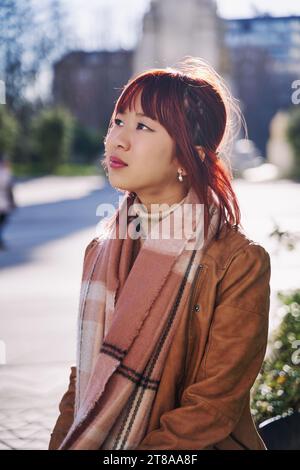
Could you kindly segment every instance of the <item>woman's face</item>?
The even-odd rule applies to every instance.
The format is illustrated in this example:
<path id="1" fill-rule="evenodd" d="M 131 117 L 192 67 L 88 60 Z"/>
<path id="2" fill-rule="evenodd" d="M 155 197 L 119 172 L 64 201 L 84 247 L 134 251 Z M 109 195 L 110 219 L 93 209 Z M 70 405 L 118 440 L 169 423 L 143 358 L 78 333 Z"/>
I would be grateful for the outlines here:
<path id="1" fill-rule="evenodd" d="M 181 194 L 183 184 L 177 180 L 177 171 L 180 165 L 175 157 L 175 143 L 166 130 L 159 122 L 138 114 L 143 114 L 139 93 L 136 97 L 135 110 L 126 109 L 125 114 L 118 113 L 112 126 L 106 138 L 105 149 L 106 161 L 108 172 L 108 179 L 113 187 L 135 192 L 141 200 L 148 200 L 149 197 L 162 196 Z M 110 167 L 110 159 L 113 155 L 121 159 L 129 166 L 114 168 Z"/>

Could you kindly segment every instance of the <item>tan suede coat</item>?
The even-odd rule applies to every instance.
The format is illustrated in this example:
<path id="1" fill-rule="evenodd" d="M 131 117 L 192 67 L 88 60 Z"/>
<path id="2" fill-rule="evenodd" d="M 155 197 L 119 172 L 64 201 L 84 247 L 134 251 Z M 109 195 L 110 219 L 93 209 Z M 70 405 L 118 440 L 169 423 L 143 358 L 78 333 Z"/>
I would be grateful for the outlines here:
<path id="1" fill-rule="evenodd" d="M 247 238 L 240 230 L 230 229 L 226 234 L 223 228 L 221 238 L 212 242 L 198 268 L 191 292 L 189 309 L 181 321 L 168 355 L 159 387 L 151 412 L 147 433 L 137 448 L 146 450 L 157 449 L 180 449 L 211 450 L 224 449 L 241 450 L 245 449 L 258 450 L 267 450 L 257 430 L 250 411 L 250 390 L 262 366 L 267 346 L 269 319 L 270 285 L 270 258 L 268 252 L 260 245 Z M 60 413 L 50 439 L 49 449 L 57 449 L 72 423 L 75 391 L 76 368 L 72 366 L 69 387 L 59 405 Z M 137 254 L 137 249 L 133 255 L 133 262 Z"/>

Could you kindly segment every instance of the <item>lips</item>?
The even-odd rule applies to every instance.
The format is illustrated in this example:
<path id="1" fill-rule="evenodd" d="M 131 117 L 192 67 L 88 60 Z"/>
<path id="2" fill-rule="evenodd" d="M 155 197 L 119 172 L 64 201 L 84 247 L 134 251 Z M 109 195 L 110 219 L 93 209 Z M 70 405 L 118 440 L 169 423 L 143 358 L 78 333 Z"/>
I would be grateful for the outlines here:
<path id="1" fill-rule="evenodd" d="M 115 156 L 111 156 L 110 159 L 110 164 L 114 165 L 123 166 L 128 166 L 124 161 L 119 158 Z"/>

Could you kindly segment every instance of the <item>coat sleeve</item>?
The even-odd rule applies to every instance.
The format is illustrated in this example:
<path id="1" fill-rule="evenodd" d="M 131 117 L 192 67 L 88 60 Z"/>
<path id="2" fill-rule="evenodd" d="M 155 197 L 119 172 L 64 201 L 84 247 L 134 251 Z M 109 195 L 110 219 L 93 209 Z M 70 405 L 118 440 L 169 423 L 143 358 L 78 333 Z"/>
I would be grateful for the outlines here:
<path id="1" fill-rule="evenodd" d="M 59 409 L 60 413 L 57 420 L 50 437 L 49 445 L 48 450 L 57 450 L 67 433 L 73 422 L 74 416 L 75 393 L 76 381 L 76 368 L 74 365 L 71 369 L 71 373 L 69 379 L 69 385 L 67 390 L 63 396 L 59 404 Z"/>
<path id="2" fill-rule="evenodd" d="M 270 257 L 264 248 L 257 244 L 250 244 L 233 256 L 218 286 L 214 311 L 204 355 L 197 372 L 196 381 L 184 389 L 180 400 L 179 407 L 162 414 L 160 418 L 160 427 L 147 434 L 136 448 L 137 450 L 186 449 L 203 450 L 224 439 L 233 431 L 249 398 L 249 392 L 261 368 L 267 347 L 268 335 L 270 287 Z"/>

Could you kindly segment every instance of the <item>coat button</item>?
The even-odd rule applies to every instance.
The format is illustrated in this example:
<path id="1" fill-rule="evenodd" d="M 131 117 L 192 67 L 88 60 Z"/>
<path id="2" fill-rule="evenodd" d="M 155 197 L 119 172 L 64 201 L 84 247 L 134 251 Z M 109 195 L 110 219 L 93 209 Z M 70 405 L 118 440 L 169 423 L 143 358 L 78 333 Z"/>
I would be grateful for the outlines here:
<path id="1" fill-rule="evenodd" d="M 195 304 L 194 307 L 194 311 L 199 312 L 200 310 L 200 305 L 199 304 Z"/>

